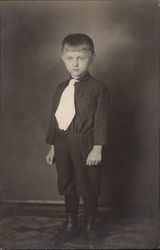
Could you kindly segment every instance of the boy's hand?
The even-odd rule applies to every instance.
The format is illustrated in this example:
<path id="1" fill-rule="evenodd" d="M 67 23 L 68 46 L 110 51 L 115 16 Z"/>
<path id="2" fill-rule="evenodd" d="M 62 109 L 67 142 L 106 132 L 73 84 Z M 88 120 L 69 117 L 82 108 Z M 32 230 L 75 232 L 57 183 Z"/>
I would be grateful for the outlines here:
<path id="1" fill-rule="evenodd" d="M 54 158 L 55 154 L 54 145 L 51 145 L 51 147 L 46 157 L 46 160 L 49 165 L 52 165 L 53 163 Z"/>
<path id="2" fill-rule="evenodd" d="M 86 165 L 90 165 L 88 166 L 94 165 L 94 166 L 99 164 L 102 160 L 102 145 L 94 145 L 93 149 L 92 149 L 87 158 Z"/>

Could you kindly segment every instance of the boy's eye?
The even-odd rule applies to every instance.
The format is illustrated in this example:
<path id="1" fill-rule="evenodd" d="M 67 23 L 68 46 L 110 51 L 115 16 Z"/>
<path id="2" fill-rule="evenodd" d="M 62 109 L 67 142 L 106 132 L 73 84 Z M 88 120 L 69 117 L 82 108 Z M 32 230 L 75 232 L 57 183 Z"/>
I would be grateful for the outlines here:
<path id="1" fill-rule="evenodd" d="M 87 58 L 85 57 L 80 57 L 79 59 L 81 60 L 85 60 Z"/>

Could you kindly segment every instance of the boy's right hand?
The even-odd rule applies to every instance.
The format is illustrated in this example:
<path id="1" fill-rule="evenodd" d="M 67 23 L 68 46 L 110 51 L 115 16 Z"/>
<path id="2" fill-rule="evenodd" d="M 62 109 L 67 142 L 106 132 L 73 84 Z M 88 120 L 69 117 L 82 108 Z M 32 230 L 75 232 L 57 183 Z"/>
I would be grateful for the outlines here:
<path id="1" fill-rule="evenodd" d="M 51 147 L 46 157 L 46 160 L 49 165 L 52 165 L 54 162 L 55 152 L 54 147 L 52 144 Z"/>

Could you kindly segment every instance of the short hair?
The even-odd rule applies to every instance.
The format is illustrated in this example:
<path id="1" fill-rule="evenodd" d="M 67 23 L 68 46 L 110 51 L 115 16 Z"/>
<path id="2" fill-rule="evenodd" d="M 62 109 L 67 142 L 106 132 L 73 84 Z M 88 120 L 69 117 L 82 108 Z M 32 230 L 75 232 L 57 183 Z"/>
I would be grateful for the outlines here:
<path id="1" fill-rule="evenodd" d="M 95 53 L 94 46 L 94 44 L 92 40 L 88 35 L 79 33 L 74 33 L 76 34 L 70 34 L 65 37 L 62 42 L 62 50 L 63 52 L 64 45 L 67 44 L 71 46 L 75 47 L 86 44 L 87 45 L 89 46 L 89 49 L 93 55 Z"/>

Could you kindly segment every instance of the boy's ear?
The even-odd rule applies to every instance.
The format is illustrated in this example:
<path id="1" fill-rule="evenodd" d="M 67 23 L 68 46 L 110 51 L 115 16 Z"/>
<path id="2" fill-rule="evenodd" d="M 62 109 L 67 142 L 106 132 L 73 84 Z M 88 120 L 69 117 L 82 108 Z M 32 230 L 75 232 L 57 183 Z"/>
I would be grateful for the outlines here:
<path id="1" fill-rule="evenodd" d="M 96 55 L 94 52 L 93 57 L 93 61 L 95 59 Z"/>
<path id="2" fill-rule="evenodd" d="M 64 57 L 62 52 L 61 54 L 61 57 L 64 62 Z"/>
<path id="3" fill-rule="evenodd" d="M 91 64 L 93 62 L 96 56 L 95 53 L 91 56 Z"/>

